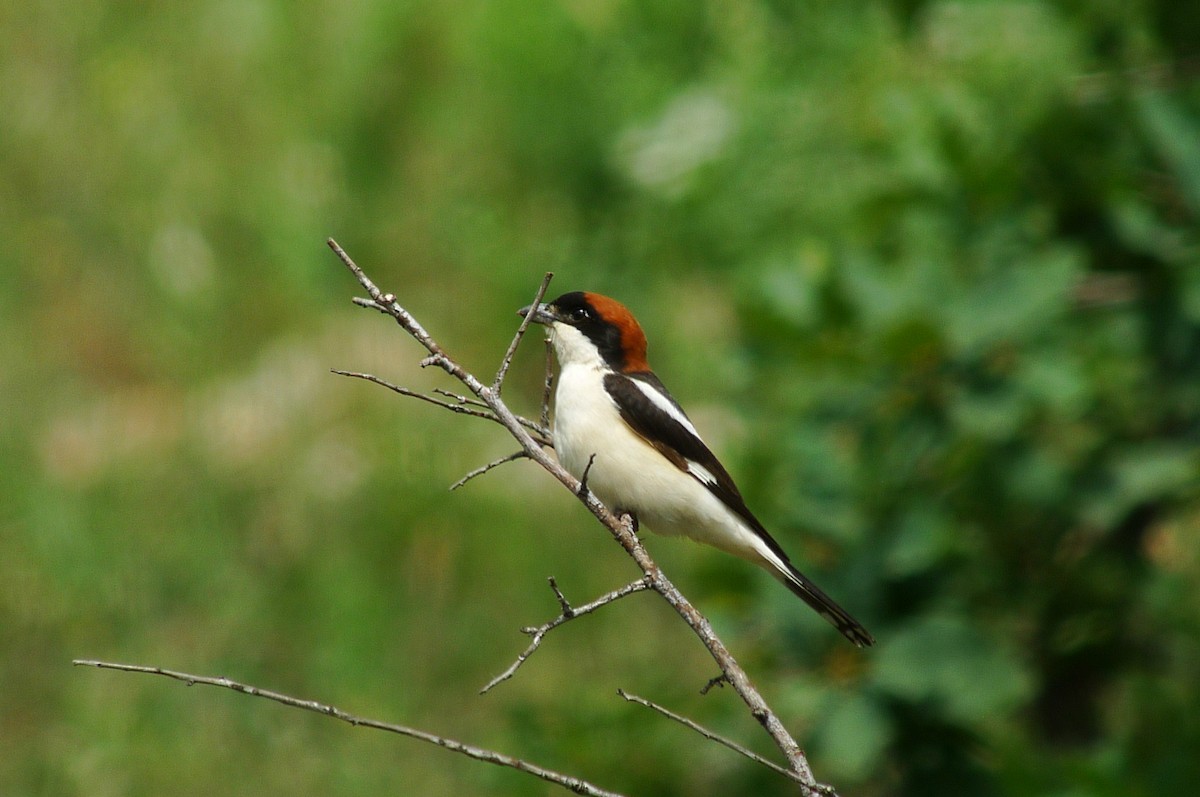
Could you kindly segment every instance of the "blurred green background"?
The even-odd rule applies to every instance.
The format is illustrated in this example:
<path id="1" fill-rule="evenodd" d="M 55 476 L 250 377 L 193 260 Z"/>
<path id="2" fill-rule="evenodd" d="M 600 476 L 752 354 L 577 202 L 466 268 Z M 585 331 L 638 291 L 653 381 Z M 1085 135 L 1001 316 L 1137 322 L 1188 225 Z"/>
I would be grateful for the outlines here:
<path id="1" fill-rule="evenodd" d="M 415 366 L 422 352 L 385 319 L 348 303 L 360 291 L 322 242 L 331 234 L 470 368 L 490 373 L 544 270 L 558 273 L 551 293 L 590 288 L 624 299 L 648 327 L 653 364 L 739 479 L 750 503 L 802 566 L 876 633 L 878 647 L 860 653 L 761 572 L 712 551 L 651 537 L 651 550 L 714 623 L 808 752 L 817 775 L 850 795 L 1157 795 L 1190 793 L 1200 775 L 1200 86 L 1200 4 L 1179 2 L 863 2 L 539 0 L 480 2 L 34 2 L 0 8 L 0 468 L 0 792 L 7 795 L 558 794 L 523 775 L 241 696 L 132 675 L 71 668 L 72 657 L 96 657 L 224 675 L 488 746 L 637 795 L 794 794 L 785 781 L 616 696 L 618 686 L 666 704 L 770 755 L 770 745 L 730 691 L 696 694 L 715 669 L 673 614 L 645 594 L 556 632 L 516 678 L 483 698 L 475 692 L 526 645 L 518 629 L 555 613 L 548 574 L 577 602 L 629 581 L 636 571 L 577 503 L 531 463 L 513 464 L 450 495 L 445 488 L 469 469 L 514 449 L 501 430 L 329 374 L 330 367 L 368 370 L 413 387 L 453 386 Z M 534 338 L 519 355 L 506 395 L 517 410 L 536 415 L 543 352 Z"/>

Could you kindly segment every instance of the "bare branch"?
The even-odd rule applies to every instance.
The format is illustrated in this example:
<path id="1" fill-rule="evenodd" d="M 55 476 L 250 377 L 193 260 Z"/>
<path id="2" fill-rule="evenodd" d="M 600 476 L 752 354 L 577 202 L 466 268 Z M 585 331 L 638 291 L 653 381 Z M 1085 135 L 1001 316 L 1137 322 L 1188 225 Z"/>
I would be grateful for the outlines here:
<path id="1" fill-rule="evenodd" d="M 503 382 L 517 348 L 542 300 L 553 276 L 553 272 L 546 272 L 541 284 L 536 292 L 534 299 L 517 330 L 502 360 L 497 373 L 493 381 L 492 388 L 498 397 L 501 393 Z"/>
<path id="2" fill-rule="evenodd" d="M 196 675 L 156 667 L 106 662 L 94 660 L 73 660 L 73 665 L 164 676 L 191 685 L 200 684 L 220 687 L 251 696 L 265 698 L 290 707 L 310 711 L 335 718 L 354 726 L 361 726 L 414 738 L 481 761 L 515 769 L 563 787 L 575 793 L 595 797 L 620 797 L 620 795 L 599 788 L 584 780 L 550 770 L 517 758 L 405 726 L 357 716 L 330 705 L 295 697 L 228 679 Z"/>
<path id="3" fill-rule="evenodd" d="M 418 322 L 389 294 L 382 293 L 333 239 L 329 239 L 328 244 L 371 296 L 371 300 L 355 300 L 358 304 L 374 308 L 391 316 L 431 354 L 427 362 L 436 365 L 458 380 L 494 412 L 499 423 L 505 427 L 531 458 L 574 494 L 605 527 L 641 569 L 653 590 L 662 596 L 699 638 L 757 722 L 761 725 L 784 755 L 806 794 L 822 794 L 821 788 L 814 778 L 802 750 L 705 618 L 664 574 L 648 553 L 634 532 L 633 517 L 618 517 L 589 491 L 581 490 L 580 482 L 545 451 L 492 387 L 485 384 L 451 358 Z"/>
<path id="4" fill-rule="evenodd" d="M 723 745 L 759 764 L 764 766 L 790 779 L 800 782 L 797 774 L 778 765 L 764 758 L 738 743 L 721 736 L 705 728 L 692 720 L 675 713 L 656 703 L 629 693 L 619 688 L 616 692 L 624 699 L 647 707 L 695 731 L 707 739 Z M 831 789 L 829 795 L 833 794 Z"/>
<path id="5" fill-rule="evenodd" d="M 441 347 L 414 317 L 405 309 L 397 303 L 394 294 L 382 292 L 362 270 L 337 243 L 334 239 L 329 238 L 326 243 L 356 278 L 362 287 L 368 292 L 369 300 L 354 298 L 354 303 L 392 316 L 401 327 L 430 352 L 429 364 L 437 365 L 454 377 L 460 380 L 478 395 L 483 386 L 478 380 L 445 354 Z"/>
<path id="6" fill-rule="evenodd" d="M 528 454 L 524 450 L 520 450 L 511 454 L 488 463 L 471 471 L 450 486 L 449 490 L 454 491 L 466 484 L 470 480 L 487 472 L 503 464 L 524 458 L 528 458 Z"/>
<path id="7" fill-rule="evenodd" d="M 511 678 L 521 666 L 537 650 L 545 636 L 554 629 L 575 618 L 592 612 L 606 605 L 629 595 L 651 588 L 650 580 L 644 577 L 621 588 L 608 593 L 593 601 L 578 607 L 572 607 L 558 587 L 555 579 L 551 576 L 549 583 L 559 602 L 561 610 L 559 616 L 537 627 L 527 627 L 520 630 L 532 637 L 530 644 L 507 669 L 494 678 L 480 690 L 480 694 L 485 694 L 502 682 Z"/>

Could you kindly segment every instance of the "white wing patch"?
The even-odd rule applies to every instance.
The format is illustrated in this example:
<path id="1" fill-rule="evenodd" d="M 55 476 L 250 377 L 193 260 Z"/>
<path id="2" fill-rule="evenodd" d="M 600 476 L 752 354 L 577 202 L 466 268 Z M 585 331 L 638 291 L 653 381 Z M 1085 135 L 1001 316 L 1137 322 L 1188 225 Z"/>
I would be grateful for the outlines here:
<path id="1" fill-rule="evenodd" d="M 630 378 L 630 382 L 657 407 L 682 426 L 698 440 L 703 441 L 694 426 L 682 411 L 668 397 L 664 395 L 652 385 L 635 378 Z M 718 480 L 711 471 L 691 458 L 686 460 L 687 472 L 702 484 L 709 488 L 718 486 Z"/>
<path id="2" fill-rule="evenodd" d="M 667 413 L 671 418 L 679 423 L 698 439 L 701 439 L 696 429 L 687 417 L 671 401 L 652 386 L 636 378 L 628 379 L 648 398 L 660 409 Z M 709 481 L 713 481 L 710 474 Z"/>
<path id="3" fill-rule="evenodd" d="M 706 468 L 692 460 L 687 460 L 687 467 L 688 473 L 707 486 L 716 486 L 717 480 Z"/>

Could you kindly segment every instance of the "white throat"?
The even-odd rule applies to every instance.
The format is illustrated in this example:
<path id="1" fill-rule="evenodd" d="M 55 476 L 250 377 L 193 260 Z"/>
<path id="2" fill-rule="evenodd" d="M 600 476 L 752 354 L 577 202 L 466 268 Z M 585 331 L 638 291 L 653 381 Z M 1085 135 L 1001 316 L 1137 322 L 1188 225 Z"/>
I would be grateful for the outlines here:
<path id="1" fill-rule="evenodd" d="M 557 360 L 562 368 L 578 365 L 587 366 L 598 369 L 603 369 L 607 367 L 596 346 L 588 337 L 574 327 L 560 322 L 556 322 L 549 326 L 549 339 L 554 347 Z"/>

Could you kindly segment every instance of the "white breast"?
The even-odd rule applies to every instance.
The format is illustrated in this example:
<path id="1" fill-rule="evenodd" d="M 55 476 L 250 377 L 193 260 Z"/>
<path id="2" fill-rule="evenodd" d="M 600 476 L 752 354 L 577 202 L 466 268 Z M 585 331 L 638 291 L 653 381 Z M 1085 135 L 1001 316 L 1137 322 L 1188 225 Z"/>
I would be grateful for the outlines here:
<path id="1" fill-rule="evenodd" d="M 633 512 L 648 529 L 661 534 L 687 536 L 750 559 L 762 543 L 707 489 L 686 472 L 678 468 L 627 426 L 603 386 L 604 369 L 595 363 L 564 363 L 558 377 L 553 434 L 558 459 L 568 471 L 580 479 L 594 455 L 587 479 L 588 487 L 612 510 Z"/>

